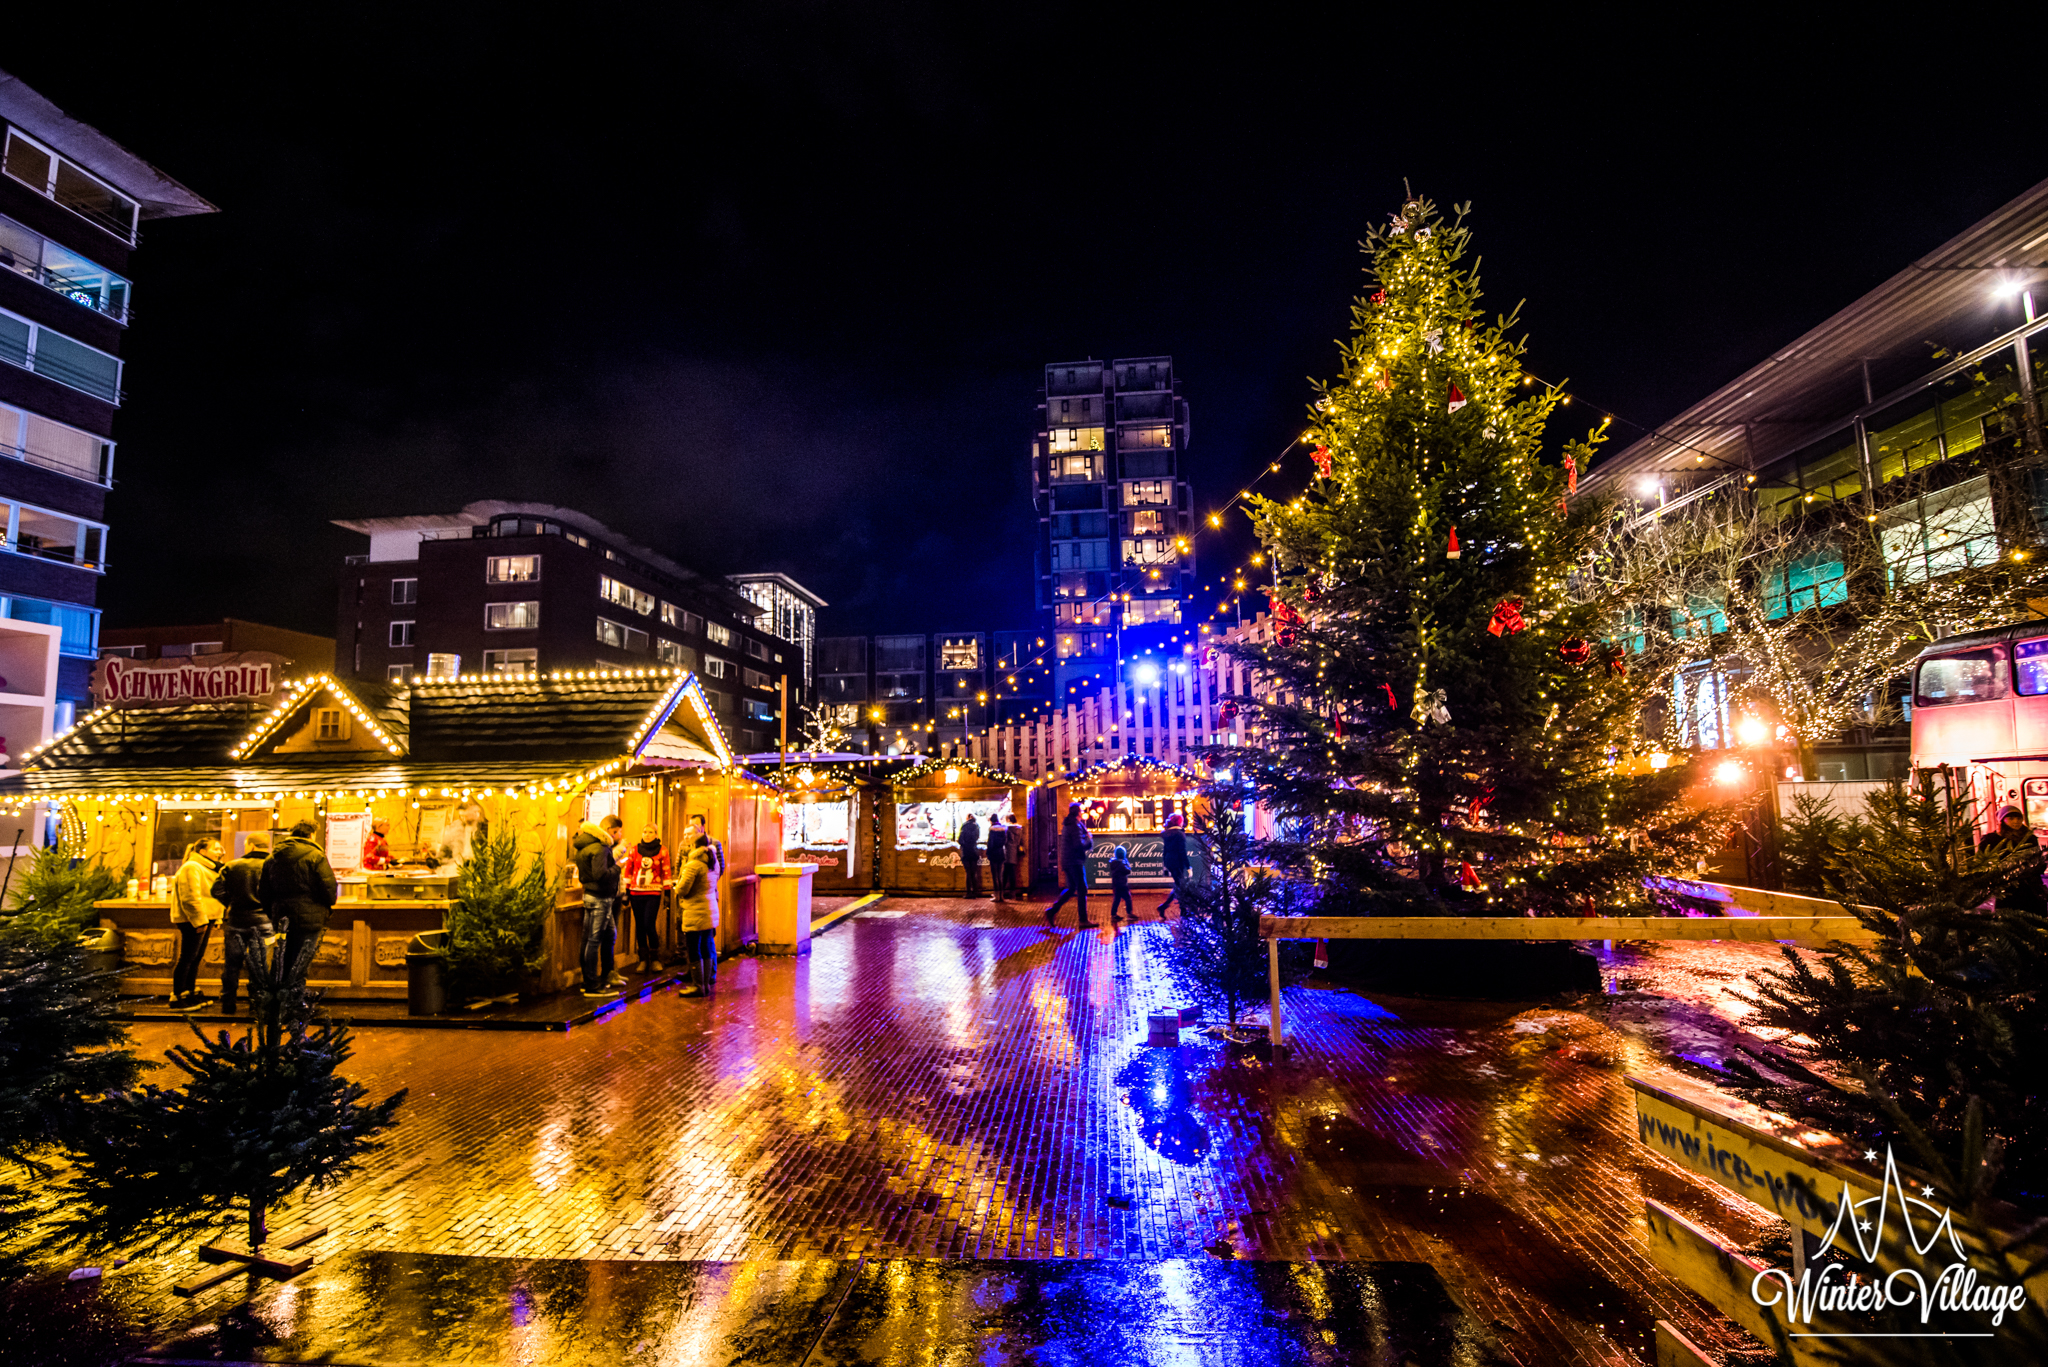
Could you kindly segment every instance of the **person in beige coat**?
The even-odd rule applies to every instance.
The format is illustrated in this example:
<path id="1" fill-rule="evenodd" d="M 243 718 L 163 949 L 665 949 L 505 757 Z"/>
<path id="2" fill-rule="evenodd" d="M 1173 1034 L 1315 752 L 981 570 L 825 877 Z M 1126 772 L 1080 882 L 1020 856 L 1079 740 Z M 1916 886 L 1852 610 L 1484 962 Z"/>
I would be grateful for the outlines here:
<path id="1" fill-rule="evenodd" d="M 714 854 L 708 842 L 699 836 L 699 843 L 689 850 L 677 872 L 674 890 L 675 926 L 680 939 L 683 962 L 692 979 L 678 991 L 685 996 L 708 995 L 715 981 L 716 878 L 712 868 Z"/>
<path id="2" fill-rule="evenodd" d="M 226 909 L 211 893 L 223 870 L 222 847 L 218 839 L 204 837 L 192 843 L 173 884 L 170 916 L 180 935 L 179 952 L 174 969 L 170 1004 L 173 1010 L 195 1010 L 204 1005 L 206 1000 L 196 989 L 198 973 L 214 926 L 222 921 Z"/>

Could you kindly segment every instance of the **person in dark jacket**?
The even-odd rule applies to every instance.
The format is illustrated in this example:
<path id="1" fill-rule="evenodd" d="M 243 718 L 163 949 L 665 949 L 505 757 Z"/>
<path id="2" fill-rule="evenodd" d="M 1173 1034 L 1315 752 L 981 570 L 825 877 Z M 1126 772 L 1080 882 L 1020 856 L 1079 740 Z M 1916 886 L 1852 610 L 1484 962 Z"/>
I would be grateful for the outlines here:
<path id="1" fill-rule="evenodd" d="M 272 924 L 262 904 L 259 881 L 270 855 L 270 837 L 266 831 L 249 835 L 243 856 L 227 864 L 216 884 L 213 896 L 225 906 L 224 957 L 220 1004 L 224 1014 L 235 1014 L 240 979 L 248 955 L 262 955 L 272 934 Z"/>
<path id="2" fill-rule="evenodd" d="M 1122 845 L 1115 846 L 1108 867 L 1112 885 L 1112 900 L 1108 920 L 1112 926 L 1118 918 L 1117 908 L 1120 904 L 1124 907 L 1126 918 L 1135 921 L 1135 912 L 1130 885 L 1130 868 L 1128 847 Z"/>
<path id="3" fill-rule="evenodd" d="M 1085 860 L 1087 850 L 1092 847 L 1092 835 L 1080 821 L 1081 803 L 1070 803 L 1061 827 L 1060 840 L 1061 867 L 1067 884 L 1044 914 L 1049 928 L 1054 925 L 1056 914 L 1069 897 L 1077 897 L 1078 928 L 1093 928 L 1087 913 L 1088 887 Z"/>
<path id="4" fill-rule="evenodd" d="M 2023 857 L 2010 883 L 1998 893 L 1996 904 L 2001 910 L 2027 911 L 2039 914 L 2048 909 L 2048 890 L 2043 883 L 2044 868 L 2048 868 L 2039 843 L 2020 807 L 2008 806 L 2002 810 L 1999 827 L 1979 840 L 1979 853 L 1996 856 L 2017 852 Z"/>
<path id="5" fill-rule="evenodd" d="M 284 974 L 287 983 L 304 983 L 339 893 L 336 875 L 322 849 L 313 839 L 316 828 L 312 822 L 298 822 L 265 862 L 259 881 L 259 898 L 273 925 L 283 925 L 286 939 Z"/>
<path id="6" fill-rule="evenodd" d="M 982 855 L 980 827 L 975 816 L 971 812 L 961 826 L 958 837 L 958 846 L 966 874 L 965 894 L 970 897 L 980 896 L 980 871 Z"/>
<path id="7" fill-rule="evenodd" d="M 619 885 L 619 870 L 612 850 L 623 824 L 617 815 L 608 815 L 597 824 L 585 823 L 572 838 L 572 851 L 583 897 L 584 925 L 582 952 L 583 995 L 587 997 L 613 997 L 624 979 L 615 972 L 615 940 L 614 917 Z"/>
<path id="8" fill-rule="evenodd" d="M 999 814 L 992 814 L 986 839 L 986 845 L 992 891 L 988 900 L 1001 904 L 1006 902 L 1005 893 L 1008 889 L 1010 868 L 1009 859 L 1009 843 L 1012 833 L 1005 827 Z"/>
<path id="9" fill-rule="evenodd" d="M 1162 863 L 1173 883 L 1173 889 L 1160 904 L 1159 911 L 1163 918 L 1166 909 L 1178 900 L 1185 910 L 1184 893 L 1189 867 L 1184 819 L 1177 813 L 1169 817 L 1162 841 Z"/>

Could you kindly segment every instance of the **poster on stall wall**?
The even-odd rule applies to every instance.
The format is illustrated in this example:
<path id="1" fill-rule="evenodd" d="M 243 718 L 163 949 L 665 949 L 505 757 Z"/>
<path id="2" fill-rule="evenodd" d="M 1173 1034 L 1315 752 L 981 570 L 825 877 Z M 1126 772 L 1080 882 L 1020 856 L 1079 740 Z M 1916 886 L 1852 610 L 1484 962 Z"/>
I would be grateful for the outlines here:
<path id="1" fill-rule="evenodd" d="M 338 876 L 350 876 L 362 872 L 362 857 L 369 830 L 369 813 L 365 812 L 329 813 L 326 819 L 325 836 L 325 851 L 329 863 Z"/>

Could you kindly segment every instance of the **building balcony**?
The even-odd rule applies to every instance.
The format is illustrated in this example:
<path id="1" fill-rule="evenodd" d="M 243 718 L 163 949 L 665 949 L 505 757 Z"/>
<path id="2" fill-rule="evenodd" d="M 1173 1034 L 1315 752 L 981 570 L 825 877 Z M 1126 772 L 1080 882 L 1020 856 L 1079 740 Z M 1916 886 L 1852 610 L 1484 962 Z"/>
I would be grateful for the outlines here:
<path id="1" fill-rule="evenodd" d="M 0 440 L 0 457 L 17 460 L 105 487 L 111 487 L 111 443 L 89 443 L 96 449 L 91 456 L 82 451 L 72 455 L 44 452 Z"/>
<path id="2" fill-rule="evenodd" d="M 0 218 L 0 268 L 11 270 L 96 313 L 124 325 L 130 322 L 130 282 L 10 219 Z"/>

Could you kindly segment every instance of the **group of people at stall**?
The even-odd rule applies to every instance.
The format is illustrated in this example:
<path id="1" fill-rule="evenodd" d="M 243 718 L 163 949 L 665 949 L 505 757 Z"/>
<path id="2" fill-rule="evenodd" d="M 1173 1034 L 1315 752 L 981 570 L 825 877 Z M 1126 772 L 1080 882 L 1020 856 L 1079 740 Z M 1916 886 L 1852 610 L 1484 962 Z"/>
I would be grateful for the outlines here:
<path id="1" fill-rule="evenodd" d="M 1006 826 L 999 814 L 991 813 L 985 837 L 975 815 L 970 813 L 962 824 L 957 841 L 966 876 L 966 896 L 982 897 L 981 867 L 985 857 L 990 869 L 991 892 L 986 900 L 1005 904 L 1017 888 L 1017 871 L 1023 850 L 1021 829 L 1013 825 Z"/>
<path id="2" fill-rule="evenodd" d="M 249 833 L 242 856 L 229 862 L 222 841 L 209 835 L 191 843 L 173 884 L 170 917 L 180 937 L 168 1005 L 175 1011 L 195 1011 L 212 1003 L 197 987 L 198 975 L 215 925 L 224 926 L 224 956 L 219 1005 L 223 1014 L 235 1014 L 241 981 L 250 958 L 265 956 L 278 933 L 285 937 L 280 971 L 286 982 L 304 982 L 339 894 L 339 880 L 314 836 L 317 827 L 301 821 L 273 848 L 269 832 Z"/>
<path id="3" fill-rule="evenodd" d="M 622 896 L 631 912 L 632 947 L 648 973 L 664 972 L 669 951 L 663 946 L 658 916 L 664 896 L 672 899 L 677 964 L 687 975 L 678 995 L 707 997 L 715 985 L 718 958 L 715 942 L 718 879 L 724 868 L 723 849 L 699 824 L 679 865 L 672 862 L 655 824 L 644 825 L 640 839 L 620 861 L 615 850 L 622 837 L 623 821 L 614 814 L 580 826 L 570 844 L 583 901 L 582 994 L 589 998 L 615 998 L 627 982 L 616 969 L 617 913 Z"/>

